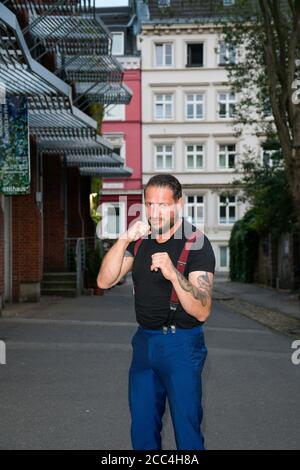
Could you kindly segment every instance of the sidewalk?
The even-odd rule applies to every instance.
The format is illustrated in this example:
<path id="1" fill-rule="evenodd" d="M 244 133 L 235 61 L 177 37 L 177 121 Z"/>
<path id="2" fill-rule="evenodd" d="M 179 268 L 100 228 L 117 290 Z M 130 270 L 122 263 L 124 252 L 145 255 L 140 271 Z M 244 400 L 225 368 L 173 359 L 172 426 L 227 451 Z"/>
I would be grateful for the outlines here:
<path id="1" fill-rule="evenodd" d="M 213 300 L 228 306 L 233 310 L 239 313 L 247 316 L 275 330 L 293 337 L 295 336 L 300 337 L 300 302 L 298 297 L 298 293 L 278 290 L 262 285 L 237 282 L 231 282 L 227 276 L 222 274 L 216 273 L 214 281 Z"/>

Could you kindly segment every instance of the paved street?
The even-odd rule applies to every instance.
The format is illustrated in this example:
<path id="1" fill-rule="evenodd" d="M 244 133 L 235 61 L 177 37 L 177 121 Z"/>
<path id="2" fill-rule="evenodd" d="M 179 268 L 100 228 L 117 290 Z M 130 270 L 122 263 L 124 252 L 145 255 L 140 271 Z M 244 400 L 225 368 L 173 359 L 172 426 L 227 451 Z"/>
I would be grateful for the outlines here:
<path id="1" fill-rule="evenodd" d="M 105 292 L 105 296 L 83 297 L 72 299 L 43 299 L 40 306 L 26 306 L 11 308 L 9 317 L 0 318 L 0 339 L 5 341 L 7 348 L 7 365 L 0 365 L 0 410 L 1 422 L 0 449 L 131 449 L 129 429 L 130 419 L 127 398 L 128 373 L 131 357 L 131 338 L 136 328 L 131 287 L 131 278 L 127 277 L 126 283 Z M 225 305 L 215 302 L 211 316 L 205 327 L 205 331 L 208 353 L 203 379 L 205 416 L 203 426 L 207 449 L 295 449 L 300 447 L 300 410 L 299 401 L 300 379 L 300 367 L 291 363 L 292 339 L 270 330 L 248 318 L 231 311 Z M 164 419 L 163 449 L 176 449 L 169 412 L 168 409 Z"/>

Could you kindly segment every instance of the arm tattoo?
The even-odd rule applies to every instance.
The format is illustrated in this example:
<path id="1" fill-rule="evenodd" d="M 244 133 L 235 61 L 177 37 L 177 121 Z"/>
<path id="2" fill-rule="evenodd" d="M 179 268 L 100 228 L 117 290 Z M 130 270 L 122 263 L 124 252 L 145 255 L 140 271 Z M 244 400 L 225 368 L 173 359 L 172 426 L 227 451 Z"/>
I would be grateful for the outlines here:
<path id="1" fill-rule="evenodd" d="M 129 250 L 126 250 L 124 254 L 124 257 L 133 257 L 133 256 Z"/>
<path id="2" fill-rule="evenodd" d="M 199 275 L 197 279 L 197 287 L 195 286 L 188 280 L 176 269 L 176 273 L 178 281 L 180 285 L 185 291 L 190 292 L 194 298 L 201 301 L 203 307 L 207 306 L 210 299 L 211 295 L 212 286 L 208 276 L 207 272 L 203 275 Z"/>

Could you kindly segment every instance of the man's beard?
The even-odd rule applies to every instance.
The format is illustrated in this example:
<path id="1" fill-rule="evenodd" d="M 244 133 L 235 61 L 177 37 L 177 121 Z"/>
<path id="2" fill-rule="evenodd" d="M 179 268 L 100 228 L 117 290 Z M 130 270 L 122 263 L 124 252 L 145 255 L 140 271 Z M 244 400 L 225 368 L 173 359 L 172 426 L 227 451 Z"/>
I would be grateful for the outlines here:
<path id="1" fill-rule="evenodd" d="M 179 215 L 177 214 L 175 215 L 167 221 L 161 226 L 157 228 L 153 225 L 151 225 L 150 219 L 148 220 L 149 224 L 151 227 L 151 236 L 162 235 L 160 234 L 167 233 L 173 227 L 178 220 L 179 219 Z"/>

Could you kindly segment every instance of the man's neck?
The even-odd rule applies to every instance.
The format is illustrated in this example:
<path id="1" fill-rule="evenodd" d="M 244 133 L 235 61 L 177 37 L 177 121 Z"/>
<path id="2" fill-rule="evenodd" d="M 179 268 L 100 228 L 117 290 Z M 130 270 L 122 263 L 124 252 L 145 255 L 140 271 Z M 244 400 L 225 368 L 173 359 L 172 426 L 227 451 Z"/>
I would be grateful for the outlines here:
<path id="1" fill-rule="evenodd" d="M 156 240 L 158 243 L 162 243 L 170 239 L 172 236 L 178 229 L 181 225 L 183 221 L 182 217 L 180 217 L 177 222 L 173 225 L 173 227 L 169 229 L 166 233 L 160 234 L 156 236 Z"/>

